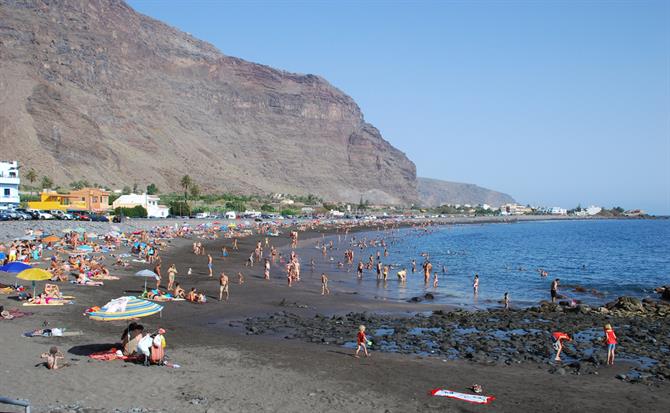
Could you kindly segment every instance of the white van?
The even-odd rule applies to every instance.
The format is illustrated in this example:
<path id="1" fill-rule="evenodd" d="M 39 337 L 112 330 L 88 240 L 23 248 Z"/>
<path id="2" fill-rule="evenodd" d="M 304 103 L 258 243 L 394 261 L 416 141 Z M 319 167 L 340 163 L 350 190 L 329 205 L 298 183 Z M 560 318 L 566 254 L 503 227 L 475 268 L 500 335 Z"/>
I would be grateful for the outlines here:
<path id="1" fill-rule="evenodd" d="M 226 219 L 235 220 L 237 217 L 235 212 L 233 211 L 228 211 L 230 212 L 226 212 L 225 215 Z"/>

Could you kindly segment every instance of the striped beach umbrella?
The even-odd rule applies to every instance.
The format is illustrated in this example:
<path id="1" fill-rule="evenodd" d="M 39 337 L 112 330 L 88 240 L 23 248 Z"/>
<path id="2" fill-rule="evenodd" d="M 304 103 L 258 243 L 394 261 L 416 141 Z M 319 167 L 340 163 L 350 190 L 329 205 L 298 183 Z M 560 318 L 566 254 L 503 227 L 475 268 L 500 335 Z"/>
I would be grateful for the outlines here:
<path id="1" fill-rule="evenodd" d="M 145 317 L 161 312 L 164 307 L 153 302 L 130 296 L 126 296 L 113 300 L 108 303 L 98 311 L 87 313 L 90 319 L 98 321 L 118 321 L 131 319 Z"/>

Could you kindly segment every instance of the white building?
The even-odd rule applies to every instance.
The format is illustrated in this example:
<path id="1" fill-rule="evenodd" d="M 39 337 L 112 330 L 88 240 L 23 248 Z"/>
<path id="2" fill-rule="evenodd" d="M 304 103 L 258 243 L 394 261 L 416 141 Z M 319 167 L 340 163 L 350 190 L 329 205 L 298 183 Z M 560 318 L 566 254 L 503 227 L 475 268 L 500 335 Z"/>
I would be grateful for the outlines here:
<path id="1" fill-rule="evenodd" d="M 112 205 L 114 209 L 121 207 L 122 208 L 132 208 L 139 205 L 146 209 L 148 217 L 153 218 L 166 218 L 169 214 L 169 209 L 167 206 L 158 204 L 160 200 L 158 196 L 145 194 L 133 194 L 123 195 L 114 201 Z"/>
<path id="2" fill-rule="evenodd" d="M 17 161 L 0 161 L 0 207 L 18 207 L 20 202 L 19 189 L 20 180 Z"/>
<path id="3" fill-rule="evenodd" d="M 501 215 L 521 215 L 528 214 L 532 213 L 532 208 L 518 204 L 512 203 L 501 205 L 500 210 Z"/>
<path id="4" fill-rule="evenodd" d="M 602 211 L 602 208 L 597 206 L 592 206 L 594 205 L 587 207 L 585 210 L 587 215 L 592 216 L 596 215 Z"/>
<path id="5" fill-rule="evenodd" d="M 550 207 L 549 213 L 553 215 L 567 215 L 567 209 L 559 207 L 552 207 L 551 209 Z"/>

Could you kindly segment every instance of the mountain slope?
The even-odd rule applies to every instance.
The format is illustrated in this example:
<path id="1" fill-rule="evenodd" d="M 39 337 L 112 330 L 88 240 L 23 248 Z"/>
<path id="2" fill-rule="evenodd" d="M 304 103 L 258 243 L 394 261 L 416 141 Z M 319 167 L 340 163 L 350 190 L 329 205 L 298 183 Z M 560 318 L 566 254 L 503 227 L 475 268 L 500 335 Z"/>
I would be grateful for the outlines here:
<path id="1" fill-rule="evenodd" d="M 516 202 L 510 195 L 477 186 L 472 184 L 452 182 L 420 177 L 417 177 L 419 197 L 421 205 L 431 207 L 446 204 L 487 204 L 497 207 L 506 203 L 511 203 Z"/>
<path id="2" fill-rule="evenodd" d="M 179 178 L 188 172 L 203 189 L 246 193 L 277 192 L 296 194 L 316 193 L 328 200 L 358 201 L 362 197 L 373 202 L 408 203 L 417 200 L 415 166 L 405 155 L 382 138 L 378 130 L 364 121 L 363 114 L 353 100 L 318 76 L 293 74 L 223 55 L 209 44 L 138 13 L 121 1 L 85 0 L 28 1 L 0 0 L 0 138 L 4 158 L 18 159 L 25 168 L 32 167 L 63 185 L 80 178 L 118 188 L 124 185 L 155 183 L 163 190 L 179 190 Z"/>

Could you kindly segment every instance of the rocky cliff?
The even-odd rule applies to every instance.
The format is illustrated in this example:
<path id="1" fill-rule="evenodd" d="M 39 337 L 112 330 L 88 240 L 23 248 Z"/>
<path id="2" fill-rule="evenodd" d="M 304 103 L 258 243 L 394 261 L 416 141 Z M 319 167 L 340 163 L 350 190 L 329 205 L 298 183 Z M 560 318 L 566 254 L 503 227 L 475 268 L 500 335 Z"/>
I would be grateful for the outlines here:
<path id="1" fill-rule="evenodd" d="M 124 185 L 155 183 L 163 190 L 179 190 L 179 178 L 188 172 L 204 190 L 265 193 L 317 194 L 329 200 L 357 201 L 362 197 L 373 202 L 406 204 L 417 199 L 415 165 L 401 152 L 384 140 L 376 128 L 365 122 L 360 109 L 352 99 L 318 76 L 290 73 L 224 55 L 209 44 L 138 13 L 121 1 L 85 0 L 0 0 L 0 140 L 3 158 L 19 160 L 25 168 L 31 167 L 62 185 L 81 178 L 118 188 Z"/>
<path id="2" fill-rule="evenodd" d="M 473 205 L 482 204 L 488 204 L 492 206 L 498 207 L 503 204 L 516 202 L 510 195 L 477 186 L 472 184 L 444 181 L 435 179 L 425 178 L 418 178 L 418 186 L 420 205 L 432 207 L 447 204 L 469 204 Z"/>

